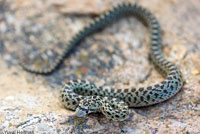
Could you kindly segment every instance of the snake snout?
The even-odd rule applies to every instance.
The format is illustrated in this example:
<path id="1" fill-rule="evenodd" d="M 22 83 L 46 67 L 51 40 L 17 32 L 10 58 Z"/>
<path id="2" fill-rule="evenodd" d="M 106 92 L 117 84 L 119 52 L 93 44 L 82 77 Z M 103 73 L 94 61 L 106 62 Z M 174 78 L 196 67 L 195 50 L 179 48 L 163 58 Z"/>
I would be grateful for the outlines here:
<path id="1" fill-rule="evenodd" d="M 88 109 L 83 109 L 80 107 L 78 107 L 75 112 L 75 116 L 79 117 L 83 117 L 88 113 Z"/>

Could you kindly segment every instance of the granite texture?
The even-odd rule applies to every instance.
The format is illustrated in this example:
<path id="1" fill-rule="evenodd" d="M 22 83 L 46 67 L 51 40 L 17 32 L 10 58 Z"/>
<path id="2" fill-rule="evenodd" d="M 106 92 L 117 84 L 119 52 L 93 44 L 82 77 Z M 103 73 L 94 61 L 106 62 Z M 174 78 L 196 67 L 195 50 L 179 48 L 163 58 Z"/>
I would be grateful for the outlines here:
<path id="1" fill-rule="evenodd" d="M 0 0 L 0 108 L 0 133 L 12 132 L 42 133 L 63 133 L 82 134 L 86 133 L 91 134 L 117 134 L 121 133 L 130 134 L 162 134 L 166 133 L 173 134 L 181 133 L 186 134 L 200 134 L 200 32 L 199 28 L 200 20 L 200 1 L 196 0 L 151 0 L 129 1 L 135 2 L 151 10 L 159 20 L 163 31 L 163 48 L 166 58 L 179 66 L 185 80 L 185 84 L 180 92 L 175 96 L 169 100 L 157 105 L 137 109 L 131 108 L 129 117 L 126 121 L 120 122 L 115 122 L 107 120 L 102 114 L 92 114 L 83 119 L 75 118 L 72 111 L 65 109 L 58 101 L 59 90 L 62 88 L 63 84 L 71 79 L 86 79 L 99 85 L 108 86 L 115 88 L 121 88 L 154 84 L 159 82 L 163 79 L 148 60 L 149 45 L 148 30 L 135 16 L 123 17 L 103 30 L 92 35 L 85 39 L 70 55 L 56 71 L 49 75 L 38 75 L 26 72 L 18 65 L 19 60 L 23 60 L 28 65 L 38 68 L 48 66 L 61 52 L 63 48 L 71 37 L 99 14 L 115 5 L 127 0 L 63 0 L 58 2 L 51 0 Z M 41 56 L 47 62 L 41 62 Z"/>

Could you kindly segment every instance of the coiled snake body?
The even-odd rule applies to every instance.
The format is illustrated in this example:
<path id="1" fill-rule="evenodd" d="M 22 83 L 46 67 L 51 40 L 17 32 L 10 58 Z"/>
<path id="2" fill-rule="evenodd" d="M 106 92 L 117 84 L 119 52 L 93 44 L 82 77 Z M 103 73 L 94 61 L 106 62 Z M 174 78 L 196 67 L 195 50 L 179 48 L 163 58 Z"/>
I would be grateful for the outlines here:
<path id="1" fill-rule="evenodd" d="M 128 112 L 128 107 L 139 107 L 146 106 L 158 103 L 164 101 L 168 99 L 174 95 L 180 90 L 183 85 L 182 75 L 176 65 L 166 60 L 163 55 L 161 47 L 161 31 L 160 26 L 155 16 L 151 12 L 144 8 L 135 4 L 133 5 L 129 3 L 124 3 L 117 6 L 106 12 L 99 17 L 97 17 L 94 21 L 84 28 L 71 39 L 65 49 L 62 55 L 58 56 L 53 65 L 48 69 L 35 70 L 28 67 L 22 63 L 21 66 L 26 70 L 30 72 L 37 73 L 43 73 L 43 74 L 52 72 L 64 58 L 65 55 L 79 42 L 83 39 L 90 34 L 94 32 L 98 29 L 102 28 L 109 23 L 120 16 L 127 14 L 132 14 L 136 16 L 146 23 L 149 29 L 150 33 L 150 57 L 152 61 L 158 70 L 165 76 L 165 80 L 158 84 L 146 87 L 134 88 L 121 89 L 117 89 L 98 87 L 91 83 L 84 80 L 73 80 L 67 83 L 64 87 L 60 92 L 60 100 L 63 105 L 67 108 L 72 110 L 76 110 L 76 115 L 81 117 L 89 113 L 94 112 L 100 111 L 109 119 L 116 121 L 121 121 L 127 118 Z"/>

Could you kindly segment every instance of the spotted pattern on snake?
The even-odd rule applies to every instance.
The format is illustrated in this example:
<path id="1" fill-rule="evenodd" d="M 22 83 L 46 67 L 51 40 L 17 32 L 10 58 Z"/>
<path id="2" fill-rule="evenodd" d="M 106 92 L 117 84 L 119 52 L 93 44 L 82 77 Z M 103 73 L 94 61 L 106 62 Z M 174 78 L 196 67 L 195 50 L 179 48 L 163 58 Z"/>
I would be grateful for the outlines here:
<path id="1" fill-rule="evenodd" d="M 101 112 L 109 119 L 116 121 L 122 121 L 126 119 L 129 113 L 129 107 L 140 107 L 147 106 L 162 102 L 168 99 L 176 94 L 180 90 L 183 85 L 183 81 L 181 73 L 176 65 L 166 60 L 163 54 L 161 46 L 161 30 L 160 25 L 157 20 L 155 16 L 148 10 L 136 4 L 122 3 L 106 12 L 98 17 L 88 25 L 83 28 L 80 32 L 73 36 L 69 42 L 66 46 L 64 52 L 60 55 L 56 59 L 52 66 L 47 69 L 36 70 L 28 67 L 23 63 L 20 64 L 24 69 L 30 72 L 36 73 L 43 74 L 51 73 L 63 60 L 66 54 L 67 54 L 81 41 L 86 37 L 99 29 L 104 27 L 121 16 L 128 14 L 131 14 L 137 17 L 146 24 L 149 30 L 150 34 L 150 56 L 151 60 L 154 64 L 158 70 L 166 78 L 161 82 L 152 86 L 136 88 L 133 87 L 124 89 L 118 89 L 98 87 L 90 82 L 83 80 L 73 80 L 69 82 L 61 89 L 59 98 L 61 103 L 68 109 L 75 110 L 75 114 L 80 117 L 93 112 Z"/>

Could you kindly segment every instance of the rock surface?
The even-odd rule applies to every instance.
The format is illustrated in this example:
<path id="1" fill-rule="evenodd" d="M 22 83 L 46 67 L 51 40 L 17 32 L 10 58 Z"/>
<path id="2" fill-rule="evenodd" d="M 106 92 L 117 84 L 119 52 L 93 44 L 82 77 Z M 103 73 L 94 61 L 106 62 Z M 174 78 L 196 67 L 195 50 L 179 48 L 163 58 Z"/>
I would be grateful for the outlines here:
<path id="1" fill-rule="evenodd" d="M 92 114 L 83 119 L 73 118 L 73 112 L 66 109 L 61 106 L 58 100 L 59 91 L 62 87 L 64 83 L 71 79 L 86 79 L 99 85 L 108 86 L 119 88 L 154 84 L 159 82 L 163 79 L 160 75 L 148 61 L 148 31 L 145 27 L 138 19 L 133 16 L 122 18 L 103 30 L 88 37 L 77 48 L 64 62 L 61 67 L 50 75 L 38 75 L 29 73 L 20 68 L 18 64 L 19 60 L 22 59 L 36 68 L 46 64 L 40 61 L 31 62 L 31 59 L 37 58 L 38 55 L 45 57 L 49 56 L 51 63 L 59 53 L 70 38 L 97 15 L 117 4 L 121 3 L 123 0 L 80 0 L 65 0 L 57 2 L 50 0 L 37 1 L 33 0 L 0 0 L 0 108 L 0 133 L 10 132 L 49 133 L 67 133 L 80 134 L 84 133 L 101 134 L 116 134 L 120 133 L 133 134 L 158 134 L 169 133 L 200 134 L 200 89 L 200 32 L 199 28 L 200 20 L 200 1 L 194 0 L 167 0 L 163 1 L 157 0 L 141 0 L 136 2 L 152 11 L 158 19 L 162 27 L 163 33 L 163 37 L 164 53 L 167 59 L 177 64 L 182 72 L 185 80 L 185 84 L 181 91 L 175 96 L 167 101 L 157 105 L 143 108 L 131 109 L 131 113 L 127 121 L 121 122 L 114 122 L 107 120 L 102 114 Z"/>

